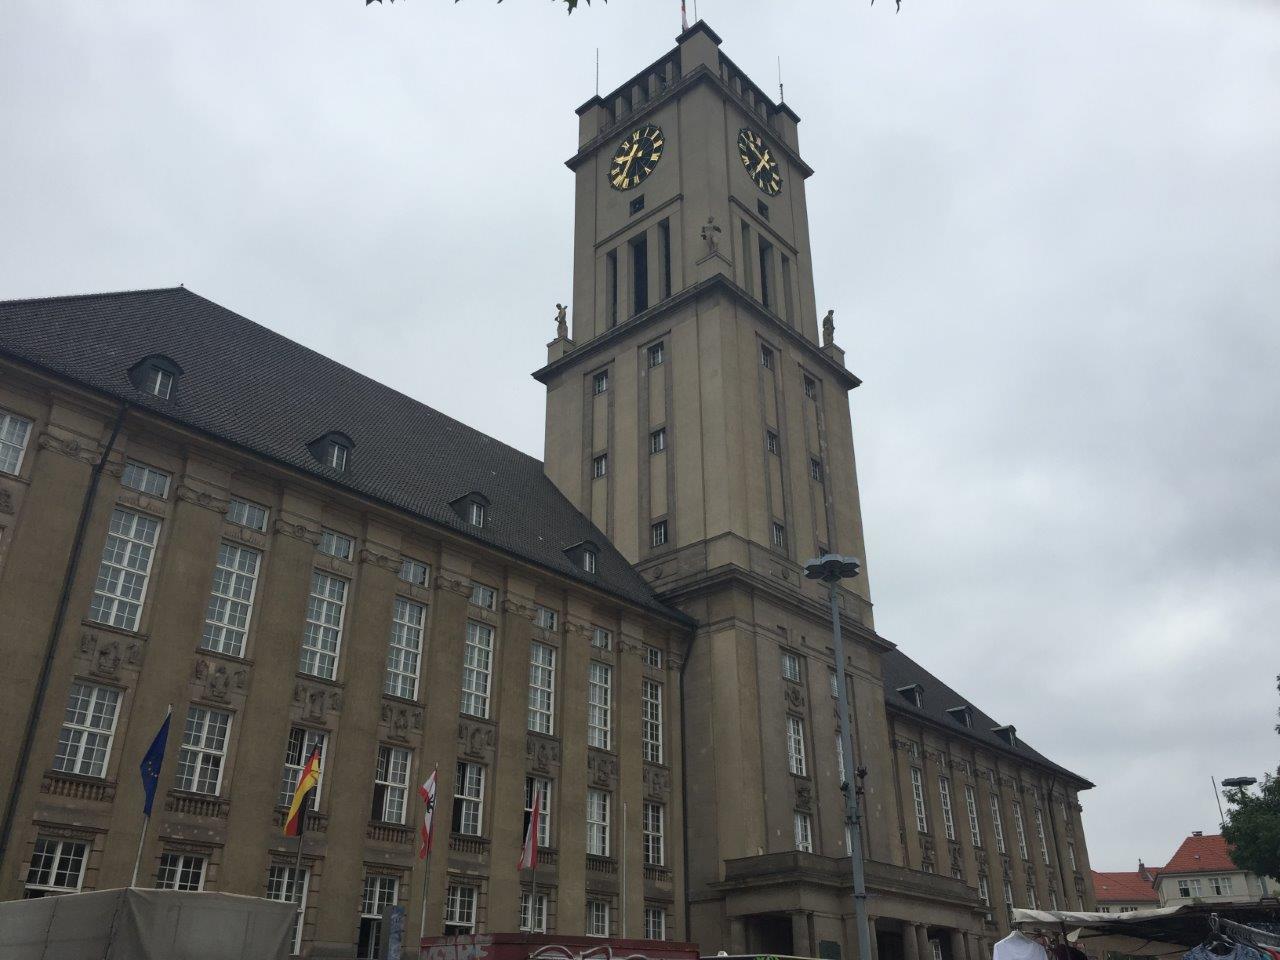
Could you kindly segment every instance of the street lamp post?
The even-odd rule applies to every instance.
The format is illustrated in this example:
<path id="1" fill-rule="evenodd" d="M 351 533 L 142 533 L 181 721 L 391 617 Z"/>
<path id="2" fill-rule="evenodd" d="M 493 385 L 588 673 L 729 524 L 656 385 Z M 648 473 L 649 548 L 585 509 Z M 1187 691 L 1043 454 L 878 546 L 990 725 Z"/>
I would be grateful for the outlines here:
<path id="1" fill-rule="evenodd" d="M 829 554 L 805 563 L 805 578 L 826 583 L 828 587 L 832 621 L 834 654 L 838 681 L 836 695 L 840 728 L 842 757 L 846 776 L 860 782 L 862 771 L 857 767 L 851 728 L 845 669 L 846 662 L 841 627 L 837 588 L 841 580 L 856 577 L 860 568 L 859 562 L 851 558 Z M 845 804 L 845 822 L 849 825 L 854 906 L 858 940 L 859 960 L 872 960 L 867 912 L 860 809 L 853 781 L 847 779 L 842 785 Z"/>

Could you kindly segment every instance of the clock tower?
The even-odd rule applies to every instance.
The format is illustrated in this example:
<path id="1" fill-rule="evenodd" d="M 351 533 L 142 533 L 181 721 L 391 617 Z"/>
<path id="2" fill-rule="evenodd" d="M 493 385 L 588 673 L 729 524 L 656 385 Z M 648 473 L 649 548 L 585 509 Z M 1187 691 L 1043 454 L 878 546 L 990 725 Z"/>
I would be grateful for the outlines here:
<path id="1" fill-rule="evenodd" d="M 576 178 L 572 330 L 548 344 L 548 364 L 534 374 L 547 388 L 545 471 L 567 497 L 601 529 L 667 601 L 699 621 L 681 672 L 690 937 L 704 950 L 852 957 L 855 947 L 833 691 L 840 675 L 852 693 L 858 757 L 866 769 L 864 840 L 872 883 L 889 871 L 900 897 L 914 882 L 904 864 L 880 656 L 891 647 L 873 629 L 848 397 L 858 383 L 829 331 L 819 334 L 807 216 L 806 181 L 813 172 L 799 154 L 798 115 L 762 92 L 720 49 L 720 38 L 701 21 L 680 35 L 675 48 L 614 91 L 581 106 L 577 152 L 566 162 Z M 864 567 L 841 595 L 848 660 L 835 664 L 825 588 L 802 578 L 803 562 L 826 551 L 857 557 Z"/>

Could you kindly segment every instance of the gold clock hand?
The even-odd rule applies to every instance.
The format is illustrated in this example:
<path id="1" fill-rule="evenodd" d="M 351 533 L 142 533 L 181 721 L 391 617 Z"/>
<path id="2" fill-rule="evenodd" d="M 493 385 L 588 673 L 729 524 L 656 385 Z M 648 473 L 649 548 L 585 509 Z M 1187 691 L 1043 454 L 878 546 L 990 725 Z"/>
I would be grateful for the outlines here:
<path id="1" fill-rule="evenodd" d="M 768 164 L 770 159 L 767 148 L 763 155 L 757 153 L 761 158 L 760 162 L 755 169 L 754 173 L 760 172 Z"/>

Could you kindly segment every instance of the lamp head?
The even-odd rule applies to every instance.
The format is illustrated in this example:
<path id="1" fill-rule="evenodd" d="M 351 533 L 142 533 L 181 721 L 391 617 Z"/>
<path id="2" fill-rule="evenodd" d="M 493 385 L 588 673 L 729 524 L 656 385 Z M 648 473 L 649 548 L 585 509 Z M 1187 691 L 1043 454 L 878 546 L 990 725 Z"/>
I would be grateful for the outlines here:
<path id="1" fill-rule="evenodd" d="M 860 563 L 853 558 L 832 554 L 827 554 L 821 557 L 808 561 L 804 564 L 805 578 L 829 583 L 833 583 L 845 579 L 856 577 L 860 570 Z"/>
<path id="2" fill-rule="evenodd" d="M 1253 777 L 1244 776 L 1246 777 L 1235 777 L 1223 779 L 1221 782 L 1222 786 L 1228 788 L 1243 788 L 1257 784 L 1257 779 Z"/>

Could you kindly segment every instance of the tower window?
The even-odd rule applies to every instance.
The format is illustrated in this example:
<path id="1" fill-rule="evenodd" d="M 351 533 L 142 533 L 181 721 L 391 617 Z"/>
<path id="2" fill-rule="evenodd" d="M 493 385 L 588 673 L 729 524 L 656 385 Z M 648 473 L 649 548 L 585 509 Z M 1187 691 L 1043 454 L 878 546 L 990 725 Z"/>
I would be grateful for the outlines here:
<path id="1" fill-rule="evenodd" d="M 811 458 L 810 466 L 811 470 L 811 479 L 818 482 L 822 482 L 823 478 L 823 469 L 820 460 L 815 458 Z"/>
<path id="2" fill-rule="evenodd" d="M 605 258 L 606 288 L 608 299 L 608 313 L 609 323 L 611 327 L 616 325 L 618 321 L 618 261 L 617 250 L 612 250 L 607 253 Z"/>
<path id="3" fill-rule="evenodd" d="M 762 344 L 761 349 L 761 366 L 770 370 L 774 370 L 774 355 L 772 349 Z"/>
<path id="4" fill-rule="evenodd" d="M 593 376 L 592 387 L 593 395 L 597 396 L 605 393 L 608 389 L 609 378 L 608 371 L 604 370 L 597 373 Z"/>
<path id="5" fill-rule="evenodd" d="M 643 210 L 645 204 L 644 195 L 640 195 L 630 200 L 629 211 L 630 215 L 633 215 Z"/>
<path id="6" fill-rule="evenodd" d="M 768 452 L 775 455 L 779 455 L 779 438 L 778 434 L 772 431 L 767 431 L 766 438 L 766 444 Z"/>
<path id="7" fill-rule="evenodd" d="M 659 547 L 667 544 L 667 522 L 664 520 L 651 524 L 651 547 Z"/>
<path id="8" fill-rule="evenodd" d="M 666 450 L 666 432 L 665 428 L 660 428 L 650 433 L 650 454 L 656 454 Z"/>
<path id="9" fill-rule="evenodd" d="M 786 537 L 785 528 L 781 523 L 773 522 L 771 532 L 772 546 L 778 549 L 785 549 L 786 545 Z"/>
<path id="10" fill-rule="evenodd" d="M 664 345 L 661 340 L 648 348 L 647 354 L 648 366 L 651 368 L 661 365 L 664 361 Z"/>
<path id="11" fill-rule="evenodd" d="M 769 209 L 767 204 L 762 200 L 757 199 L 757 209 L 760 216 L 767 220 L 769 219 Z"/>
<path id="12" fill-rule="evenodd" d="M 606 476 L 608 471 L 608 458 L 607 453 L 596 456 L 593 460 L 593 478 L 602 478 Z"/>
<path id="13" fill-rule="evenodd" d="M 817 386 L 812 377 L 804 376 L 804 394 L 807 399 L 817 399 Z"/>
<path id="14" fill-rule="evenodd" d="M 642 235 L 629 243 L 632 257 L 633 314 L 639 314 L 649 307 L 648 293 L 648 249 L 646 236 Z"/>
<path id="15" fill-rule="evenodd" d="M 773 246 L 763 238 L 759 238 L 758 249 L 760 288 L 760 301 L 766 308 L 777 312 L 774 293 L 773 270 Z"/>
<path id="16" fill-rule="evenodd" d="M 789 325 L 794 325 L 792 314 L 792 299 L 793 295 L 792 264 L 789 258 L 784 255 L 780 257 L 782 277 L 782 300 L 778 312 Z"/>
<path id="17" fill-rule="evenodd" d="M 663 219 L 658 226 L 661 260 L 660 297 L 664 299 L 671 296 L 672 292 L 671 233 L 669 219 Z"/>

